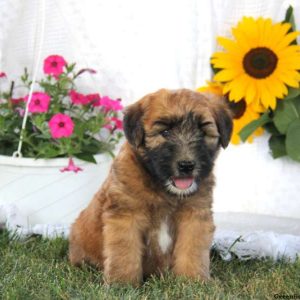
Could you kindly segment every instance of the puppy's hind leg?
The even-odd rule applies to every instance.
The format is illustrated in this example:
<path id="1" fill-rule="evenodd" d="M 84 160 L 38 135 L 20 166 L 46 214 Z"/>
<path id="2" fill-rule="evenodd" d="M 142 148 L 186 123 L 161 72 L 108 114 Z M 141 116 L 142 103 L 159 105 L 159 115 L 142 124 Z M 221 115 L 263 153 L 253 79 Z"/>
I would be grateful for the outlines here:
<path id="1" fill-rule="evenodd" d="M 69 247 L 69 259 L 72 265 L 78 266 L 79 267 L 80 265 L 81 267 L 85 260 L 84 253 L 84 252 L 81 248 L 75 245 Z"/>

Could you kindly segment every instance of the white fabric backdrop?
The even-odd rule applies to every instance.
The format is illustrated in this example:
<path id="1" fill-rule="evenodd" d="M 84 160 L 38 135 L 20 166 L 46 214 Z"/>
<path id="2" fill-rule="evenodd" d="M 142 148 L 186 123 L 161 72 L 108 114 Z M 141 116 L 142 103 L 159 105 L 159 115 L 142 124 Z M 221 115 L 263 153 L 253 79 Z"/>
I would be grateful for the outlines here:
<path id="1" fill-rule="evenodd" d="M 70 62 L 76 61 L 79 66 L 96 69 L 98 73 L 92 76 L 86 74 L 82 82 L 83 90 L 91 92 L 98 91 L 102 94 L 122 98 L 125 104 L 130 104 L 146 94 L 160 88 L 195 88 L 205 83 L 210 77 L 209 59 L 216 46 L 215 35 L 229 35 L 230 28 L 244 15 L 271 17 L 276 21 L 281 21 L 289 4 L 294 6 L 298 27 L 300 28 L 300 1 L 264 0 L 143 0 L 88 0 L 84 1 L 68 0 L 45 0 L 46 11 L 44 40 L 42 44 L 42 57 L 52 54 L 61 54 Z M 216 212 L 234 212 L 239 214 L 221 215 L 216 214 L 216 221 L 220 228 L 224 228 L 229 222 L 234 230 L 242 231 L 249 228 L 249 217 L 255 225 L 250 231 L 263 229 L 268 231 L 279 232 L 278 225 L 287 224 L 291 221 L 291 226 L 285 227 L 284 233 L 300 235 L 300 164 L 294 163 L 287 159 L 272 160 L 268 152 L 266 136 L 256 140 L 252 145 L 233 146 L 221 153 L 216 169 L 218 183 L 215 193 L 216 199 L 214 208 Z M 32 70 L 36 60 L 41 33 L 41 0 L 1 0 L 0 5 L 0 70 L 6 72 L 11 80 L 16 78 L 26 65 Z M 260 214 L 287 218 L 274 222 L 270 221 L 270 227 L 262 226 L 262 220 L 267 220 Z M 234 224 L 229 220 L 239 220 L 238 224 Z"/>

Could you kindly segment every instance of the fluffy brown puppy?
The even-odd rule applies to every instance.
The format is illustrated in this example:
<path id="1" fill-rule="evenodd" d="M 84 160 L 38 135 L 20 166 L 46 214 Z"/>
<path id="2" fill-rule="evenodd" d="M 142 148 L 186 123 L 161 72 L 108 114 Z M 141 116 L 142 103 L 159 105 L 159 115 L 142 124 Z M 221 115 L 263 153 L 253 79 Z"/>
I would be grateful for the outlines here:
<path id="1" fill-rule="evenodd" d="M 211 207 L 214 178 L 212 173 L 214 161 L 220 147 L 226 147 L 230 140 L 232 125 L 230 114 L 220 99 L 210 98 L 193 91 L 183 89 L 174 91 L 162 90 L 146 96 L 125 110 L 124 129 L 127 140 L 113 163 L 108 177 L 87 208 L 81 212 L 71 229 L 69 258 L 72 264 L 79 265 L 84 262 L 88 262 L 103 270 L 107 282 L 140 283 L 144 276 L 170 270 L 176 274 L 204 280 L 209 279 L 209 255 L 214 229 Z"/>

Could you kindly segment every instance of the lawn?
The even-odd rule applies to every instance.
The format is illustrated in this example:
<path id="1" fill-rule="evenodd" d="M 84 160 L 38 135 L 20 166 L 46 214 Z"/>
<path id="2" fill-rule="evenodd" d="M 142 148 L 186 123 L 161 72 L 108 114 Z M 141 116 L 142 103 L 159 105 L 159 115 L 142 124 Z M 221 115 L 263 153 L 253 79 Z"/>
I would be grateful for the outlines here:
<path id="1" fill-rule="evenodd" d="M 63 239 L 48 240 L 37 237 L 32 237 L 22 241 L 9 238 L 7 231 L 1 231 L 0 236 L 0 299 L 109 299 L 220 299 L 280 299 L 277 295 L 300 295 L 300 259 L 292 265 L 282 261 L 276 263 L 269 260 L 261 261 L 242 261 L 235 260 L 228 262 L 222 261 L 215 252 L 212 256 L 212 280 L 207 285 L 185 279 L 174 278 L 170 273 L 163 278 L 152 277 L 139 288 L 134 288 L 130 286 L 117 286 L 107 287 L 103 285 L 102 274 L 89 267 L 81 269 L 70 266 L 67 259 L 68 242 Z"/>

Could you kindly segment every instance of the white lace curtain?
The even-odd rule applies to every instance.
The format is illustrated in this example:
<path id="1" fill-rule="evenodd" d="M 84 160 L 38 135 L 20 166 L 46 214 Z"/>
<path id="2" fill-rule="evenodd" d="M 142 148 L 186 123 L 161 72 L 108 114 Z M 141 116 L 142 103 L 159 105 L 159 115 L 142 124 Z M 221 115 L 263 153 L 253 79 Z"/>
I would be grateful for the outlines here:
<path id="1" fill-rule="evenodd" d="M 162 87 L 173 88 L 187 87 L 194 88 L 202 84 L 210 77 L 209 58 L 215 47 L 215 35 L 220 34 L 228 34 L 230 28 L 243 15 L 264 16 L 282 20 L 286 8 L 291 1 L 273 0 L 187 0 L 115 0 L 109 1 L 101 0 L 2 0 L 0 6 L 0 68 L 13 78 L 20 74 L 25 66 L 32 70 L 37 56 L 38 46 L 40 42 L 42 17 L 42 3 L 45 1 L 45 31 L 42 46 L 42 58 L 54 53 L 63 55 L 69 62 L 77 61 L 80 66 L 86 66 L 96 69 L 99 73 L 91 79 L 87 77 L 84 86 L 90 89 L 96 89 L 105 94 L 123 98 L 127 105 L 147 93 Z M 299 16 L 300 8 L 299 1 L 294 1 L 295 8 Z"/>

